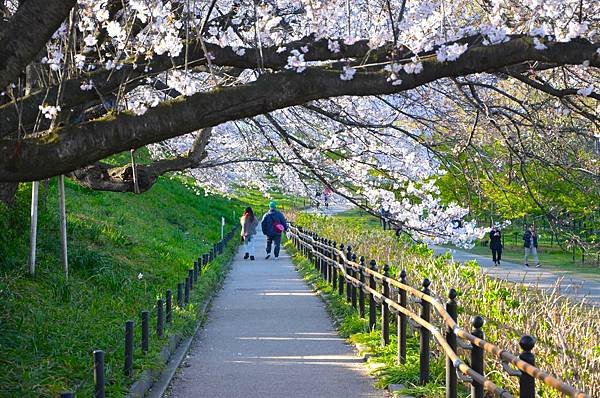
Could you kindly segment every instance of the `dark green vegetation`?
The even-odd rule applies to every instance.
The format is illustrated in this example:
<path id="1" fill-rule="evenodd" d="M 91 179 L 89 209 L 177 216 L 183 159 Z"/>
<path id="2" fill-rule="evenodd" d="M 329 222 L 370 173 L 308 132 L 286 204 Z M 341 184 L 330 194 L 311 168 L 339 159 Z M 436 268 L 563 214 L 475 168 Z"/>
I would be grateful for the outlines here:
<path id="1" fill-rule="evenodd" d="M 190 332 L 197 319 L 197 312 L 202 302 L 224 276 L 225 268 L 232 254 L 234 243 L 204 271 L 199 287 L 193 290 L 192 305 L 174 310 L 174 325 L 167 327 L 165 339 L 159 340 L 155 333 L 155 307 L 157 298 L 164 297 L 166 289 L 172 289 L 175 295 L 177 283 L 183 280 L 194 260 L 220 239 L 221 215 L 227 218 L 226 232 L 236 225 L 244 203 L 219 197 L 196 195 L 178 179 L 162 178 L 150 191 L 141 195 L 89 191 L 66 181 L 70 270 L 69 281 L 64 280 L 60 258 L 60 244 L 56 184 L 51 181 L 47 197 L 40 188 L 40 211 L 38 245 L 38 264 L 35 278 L 27 273 L 30 183 L 20 186 L 15 209 L 0 208 L 0 227 L 3 232 L 3 241 L 0 247 L 0 299 L 3 303 L 0 318 L 0 397 L 51 397 L 63 390 L 72 390 L 82 397 L 91 397 L 93 388 L 92 349 L 103 349 L 106 353 L 107 396 L 123 396 L 132 380 L 122 376 L 124 323 L 128 318 L 136 321 L 135 374 L 149 367 L 161 367 L 157 354 L 171 333 Z M 151 310 L 151 329 L 150 352 L 142 357 L 139 344 L 140 314 L 141 310 Z"/>
<path id="2" fill-rule="evenodd" d="M 451 262 L 447 256 L 435 258 L 427 248 L 396 237 L 388 231 L 383 231 L 374 223 L 365 223 L 360 216 L 328 217 L 305 215 L 298 215 L 296 223 L 329 239 L 352 246 L 354 252 L 367 258 L 376 260 L 379 265 L 386 263 L 390 265 L 390 274 L 397 277 L 399 270 L 406 269 L 408 276 L 408 284 L 419 288 L 424 277 L 432 280 L 431 291 L 444 303 L 451 287 L 458 290 L 459 318 L 458 322 L 464 329 L 471 330 L 470 318 L 475 315 L 482 315 L 486 321 L 483 329 L 488 341 L 514 353 L 519 353 L 517 342 L 522 334 L 532 334 L 537 340 L 535 349 L 536 363 L 540 368 L 556 375 L 568 383 L 583 389 L 593 396 L 600 394 L 600 373 L 597 368 L 600 361 L 600 335 L 597 326 L 600 321 L 600 309 L 573 303 L 556 291 L 546 292 L 485 277 L 477 265 L 470 263 L 463 265 Z M 424 387 L 414 385 L 419 358 L 409 356 L 407 364 L 399 367 L 393 363 L 394 342 L 390 348 L 374 349 L 376 356 L 373 361 L 384 363 L 383 367 L 377 369 L 382 384 L 399 382 L 415 388 L 413 392 L 427 397 L 443 396 L 443 391 L 439 388 L 444 382 L 440 362 L 443 355 L 437 349 L 434 354 L 432 383 Z M 353 340 L 374 347 L 378 345 L 379 337 L 377 333 L 364 334 L 364 321 L 357 319 L 356 314 L 349 310 L 340 329 Z M 515 380 L 501 371 L 501 367 L 488 356 L 486 375 L 499 385 L 511 389 L 515 386 Z M 559 393 L 538 383 L 541 397 L 558 397 Z M 418 312 L 418 306 L 411 304 L 413 312 Z M 440 320 L 434 316 L 434 324 L 440 325 Z M 469 353 L 459 352 L 465 359 Z M 326 291 L 326 287 L 320 283 L 321 288 Z"/>

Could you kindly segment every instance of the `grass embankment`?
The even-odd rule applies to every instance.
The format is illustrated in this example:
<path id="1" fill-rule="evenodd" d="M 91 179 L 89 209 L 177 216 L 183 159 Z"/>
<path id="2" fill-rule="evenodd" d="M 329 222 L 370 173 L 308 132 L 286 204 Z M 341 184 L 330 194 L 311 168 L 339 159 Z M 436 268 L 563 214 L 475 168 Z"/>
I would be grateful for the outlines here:
<path id="1" fill-rule="evenodd" d="M 426 247 L 401 240 L 376 226 L 366 224 L 358 217 L 326 217 L 310 215 L 298 215 L 296 223 L 329 239 L 352 246 L 354 252 L 369 259 L 374 259 L 380 264 L 388 263 L 391 269 L 390 274 L 396 277 L 401 269 L 407 270 L 409 284 L 418 287 L 425 276 L 432 281 L 431 290 L 442 302 L 446 301 L 447 292 L 453 287 L 458 290 L 459 323 L 464 329 L 471 330 L 470 319 L 472 315 L 481 315 L 487 320 L 483 328 L 487 340 L 514 353 L 519 353 L 518 340 L 522 334 L 531 334 L 538 340 L 535 349 L 536 363 L 540 368 L 557 375 L 568 383 L 583 389 L 593 396 L 600 396 L 600 309 L 576 304 L 554 292 L 542 292 L 515 284 L 494 280 L 483 275 L 479 267 L 471 262 L 464 265 L 451 262 L 448 256 L 434 257 Z M 394 364 L 392 354 L 397 348 L 393 337 L 389 348 L 376 350 L 377 356 L 373 361 L 385 363 L 383 367 L 376 370 L 383 383 L 401 383 L 412 387 L 413 393 L 428 398 L 444 395 L 442 387 L 444 380 L 442 368 L 443 355 L 436 349 L 433 355 L 432 383 L 423 390 L 414 384 L 419 358 L 414 350 L 409 357 L 406 365 L 398 366 Z M 499 364 L 488 355 L 486 374 L 499 385 L 514 391 L 517 381 L 503 373 Z M 365 324 L 355 322 L 356 314 L 350 309 L 349 323 L 356 326 L 349 333 L 351 339 L 373 346 L 378 346 L 379 337 L 377 333 L 366 334 L 361 329 Z M 540 397 L 559 397 L 557 392 L 538 383 Z M 441 326 L 440 318 L 433 316 L 434 324 Z M 411 302 L 412 311 L 418 313 L 419 307 Z M 463 358 L 468 359 L 468 353 L 462 351 Z M 394 333 L 396 329 L 393 325 L 389 329 Z"/>
<path id="2" fill-rule="evenodd" d="M 221 215 L 227 218 L 226 232 L 240 221 L 232 217 L 234 208 L 238 218 L 244 206 L 241 202 L 213 196 L 197 196 L 178 179 L 161 178 L 151 190 L 140 195 L 89 191 L 66 180 L 70 272 L 68 281 L 63 277 L 60 253 L 57 190 L 54 181 L 50 184 L 46 203 L 41 191 L 40 200 L 37 268 L 35 278 L 27 273 L 30 184 L 22 184 L 14 210 L 0 209 L 0 226 L 3 232 L 3 242 L 0 248 L 0 298 L 2 305 L 0 316 L 0 397 L 52 397 L 64 390 L 72 390 L 80 397 L 93 396 L 92 349 L 103 349 L 106 354 L 107 395 L 113 397 L 123 396 L 132 380 L 123 375 L 124 322 L 128 319 L 135 319 L 135 375 L 147 368 L 161 367 L 158 355 L 168 336 L 174 333 L 190 332 L 197 319 L 198 308 L 208 293 L 216 287 L 232 254 L 233 244 L 206 269 L 198 286 L 194 288 L 190 306 L 174 309 L 174 323 L 166 328 L 165 338 L 158 339 L 155 332 L 155 313 L 156 299 L 165 296 L 166 289 L 172 289 L 175 297 L 177 283 L 183 280 L 196 259 L 220 239 Z M 150 310 L 150 352 L 143 357 L 140 350 L 140 314 L 142 310 Z"/>

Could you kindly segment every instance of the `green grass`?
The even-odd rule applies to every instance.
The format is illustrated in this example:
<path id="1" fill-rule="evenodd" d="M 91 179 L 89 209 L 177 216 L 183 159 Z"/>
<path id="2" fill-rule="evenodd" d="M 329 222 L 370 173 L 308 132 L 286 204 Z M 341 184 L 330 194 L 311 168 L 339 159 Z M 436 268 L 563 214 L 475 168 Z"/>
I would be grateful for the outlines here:
<path id="1" fill-rule="evenodd" d="M 194 260 L 220 239 L 221 215 L 227 218 L 226 232 L 239 223 L 233 212 L 240 213 L 246 203 L 214 196 L 197 196 L 178 179 L 161 178 L 151 190 L 141 195 L 89 191 L 66 180 L 67 223 L 69 246 L 70 276 L 68 281 L 63 277 L 61 261 L 56 184 L 52 182 L 47 193 L 47 204 L 43 207 L 45 192 L 40 192 L 38 248 L 38 263 L 35 278 L 27 273 L 30 183 L 20 185 L 15 209 L 0 208 L 0 226 L 3 232 L 3 242 L 0 248 L 0 298 L 2 305 L 0 316 L 0 397 L 54 397 L 62 390 L 73 390 L 80 397 L 91 396 L 93 391 L 92 350 L 101 348 L 106 354 L 107 396 L 123 396 L 132 381 L 122 373 L 124 324 L 128 318 L 136 321 L 135 375 L 147 368 L 161 367 L 158 354 L 167 339 L 158 340 L 154 332 L 156 299 L 165 295 L 166 288 L 176 292 L 176 285 L 184 279 Z M 199 287 L 194 288 L 192 305 L 174 310 L 174 324 L 168 327 L 166 335 L 190 331 L 197 320 L 198 307 L 224 276 L 224 266 L 232 255 L 232 246 L 203 273 Z M 142 357 L 139 345 L 139 320 L 141 310 L 151 310 L 151 352 Z"/>

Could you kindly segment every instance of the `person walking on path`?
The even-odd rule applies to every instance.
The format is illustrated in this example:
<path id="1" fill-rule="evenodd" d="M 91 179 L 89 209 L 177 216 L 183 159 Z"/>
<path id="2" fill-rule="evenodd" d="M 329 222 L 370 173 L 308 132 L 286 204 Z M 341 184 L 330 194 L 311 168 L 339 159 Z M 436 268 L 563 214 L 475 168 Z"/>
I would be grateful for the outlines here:
<path id="1" fill-rule="evenodd" d="M 528 229 L 524 233 L 523 237 L 525 252 L 525 266 L 529 267 L 528 259 L 529 255 L 533 256 L 536 262 L 536 268 L 542 267 L 539 261 L 537 250 L 538 244 L 538 236 L 533 225 L 530 225 Z"/>
<path id="2" fill-rule="evenodd" d="M 502 245 L 501 232 L 499 227 L 495 226 L 490 230 L 490 248 L 492 252 L 493 261 L 495 267 L 500 265 L 502 250 L 503 246 Z"/>
<path id="3" fill-rule="evenodd" d="M 288 230 L 288 226 L 287 221 L 282 213 L 277 210 L 275 201 L 271 201 L 269 204 L 269 210 L 263 217 L 261 224 L 263 234 L 267 236 L 266 255 L 265 259 L 269 259 L 271 251 L 272 245 L 274 245 L 273 252 L 275 258 L 279 257 L 281 240 L 283 232 Z"/>
<path id="4" fill-rule="evenodd" d="M 255 216 L 251 207 L 247 207 L 245 210 L 243 215 L 240 220 L 241 228 L 241 236 L 244 242 L 244 246 L 245 252 L 244 259 L 255 260 L 255 236 L 257 232 L 257 228 L 259 223 L 257 217 Z"/>

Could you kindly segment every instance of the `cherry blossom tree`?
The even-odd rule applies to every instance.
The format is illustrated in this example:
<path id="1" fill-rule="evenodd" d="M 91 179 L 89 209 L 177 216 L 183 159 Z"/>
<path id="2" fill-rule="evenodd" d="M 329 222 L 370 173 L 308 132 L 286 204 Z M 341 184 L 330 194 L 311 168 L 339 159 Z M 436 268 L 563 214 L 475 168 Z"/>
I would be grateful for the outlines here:
<path id="1" fill-rule="evenodd" d="M 227 192 L 233 185 L 253 184 L 264 190 L 277 186 L 294 193 L 307 193 L 325 185 L 354 202 L 389 207 L 400 226 L 412 231 L 430 231 L 431 236 L 451 235 L 448 220 L 462 217 L 467 210 L 441 202 L 436 179 L 446 172 L 471 182 L 464 172 L 464 157 L 479 168 L 490 168 L 489 146 L 499 145 L 503 165 L 510 159 L 523 168 L 528 159 L 540 159 L 558 170 L 579 169 L 569 177 L 598 180 L 598 165 L 592 151 L 574 151 L 598 139 L 598 69 L 600 65 L 600 6 L 594 0 L 510 1 L 471 2 L 467 1 L 342 1 L 296 0 L 124 1 L 6 0 L 1 10 L 4 22 L 0 24 L 0 134 L 0 181 L 8 185 L 64 174 L 93 189 L 134 191 L 132 165 L 112 167 L 100 162 L 109 155 L 150 144 L 156 163 L 137 168 L 139 190 L 148 190 L 162 173 L 187 170 L 206 189 Z M 562 143 L 574 141 L 573 150 L 553 160 Z M 468 236 L 479 233 L 468 224 Z"/>

